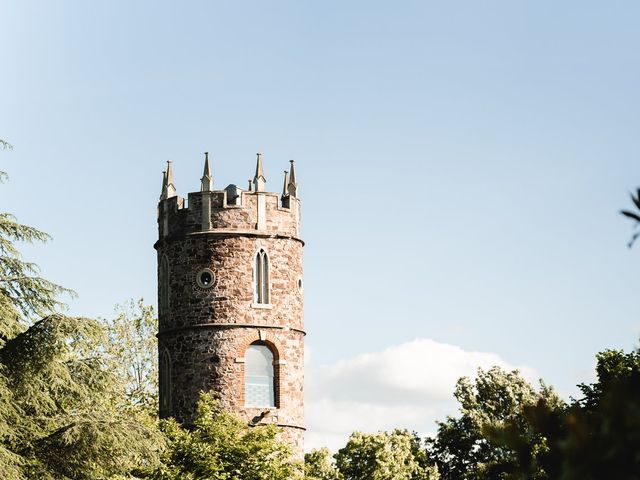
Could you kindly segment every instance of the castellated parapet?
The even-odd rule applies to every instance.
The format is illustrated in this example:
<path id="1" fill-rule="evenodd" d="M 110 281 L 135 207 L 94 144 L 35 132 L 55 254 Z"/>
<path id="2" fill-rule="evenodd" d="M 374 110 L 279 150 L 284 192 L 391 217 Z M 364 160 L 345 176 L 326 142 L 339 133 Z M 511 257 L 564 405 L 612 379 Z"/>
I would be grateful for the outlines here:
<path id="1" fill-rule="evenodd" d="M 222 407 L 241 416 L 257 429 L 264 423 L 273 423 L 281 427 L 283 437 L 292 443 L 298 456 L 303 453 L 304 349 L 302 242 L 299 235 L 300 204 L 293 163 L 290 172 L 285 172 L 285 182 L 282 194 L 266 192 L 261 155 L 257 157 L 256 173 L 250 191 L 231 185 L 221 190 L 213 190 L 213 179 L 207 155 L 200 191 L 188 194 L 187 202 L 176 194 L 171 163 L 163 176 L 163 187 L 158 209 L 159 238 L 155 245 L 158 257 L 160 402 L 160 417 L 174 417 L 185 424 L 191 421 L 200 391 L 214 391 Z"/>

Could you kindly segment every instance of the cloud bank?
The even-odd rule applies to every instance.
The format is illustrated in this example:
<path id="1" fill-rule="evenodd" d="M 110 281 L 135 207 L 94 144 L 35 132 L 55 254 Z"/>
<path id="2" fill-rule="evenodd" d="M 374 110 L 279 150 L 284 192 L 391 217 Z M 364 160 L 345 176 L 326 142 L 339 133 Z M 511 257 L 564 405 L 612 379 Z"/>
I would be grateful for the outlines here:
<path id="1" fill-rule="evenodd" d="M 474 377 L 478 367 L 486 369 L 496 365 L 509 370 L 518 368 L 526 379 L 535 383 L 538 377 L 535 371 L 527 367 L 514 367 L 494 353 L 466 351 L 459 347 L 422 338 L 391 347 L 379 352 L 368 353 L 327 365 L 306 368 L 306 398 L 305 402 L 307 430 L 306 449 L 327 446 L 334 451 L 344 445 L 350 433 L 358 430 L 368 432 L 393 429 L 398 427 L 418 431 L 422 436 L 436 432 L 436 421 L 456 412 L 457 408 L 453 394 L 456 382 L 462 376 Z"/>

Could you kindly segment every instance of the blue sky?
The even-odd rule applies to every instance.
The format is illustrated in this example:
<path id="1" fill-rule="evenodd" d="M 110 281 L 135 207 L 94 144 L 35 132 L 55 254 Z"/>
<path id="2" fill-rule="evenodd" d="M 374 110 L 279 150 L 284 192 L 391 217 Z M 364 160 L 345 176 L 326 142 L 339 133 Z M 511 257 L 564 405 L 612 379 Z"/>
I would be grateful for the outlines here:
<path id="1" fill-rule="evenodd" d="M 595 352 L 608 347 L 629 349 L 638 344 L 640 303 L 637 293 L 640 252 L 625 247 L 633 228 L 616 211 L 629 205 L 627 192 L 640 184 L 639 137 L 640 5 L 630 1 L 349 2 L 247 1 L 136 2 L 0 1 L 0 136 L 14 143 L 14 150 L 0 152 L 0 160 L 12 179 L 0 189 L 2 208 L 55 237 L 49 246 L 24 249 L 48 277 L 77 290 L 79 298 L 70 303 L 73 314 L 110 316 L 114 304 L 136 296 L 155 303 L 155 212 L 165 160 L 173 159 L 179 194 L 198 189 L 204 151 L 211 151 L 217 188 L 234 182 L 243 187 L 252 175 L 256 151 L 263 151 L 269 189 L 279 191 L 288 159 L 296 159 L 303 203 L 306 315 L 311 365 L 332 364 L 420 339 L 456 346 L 464 351 L 493 353 L 510 365 L 528 366 L 565 394 L 575 393 L 575 383 L 591 379 Z"/>

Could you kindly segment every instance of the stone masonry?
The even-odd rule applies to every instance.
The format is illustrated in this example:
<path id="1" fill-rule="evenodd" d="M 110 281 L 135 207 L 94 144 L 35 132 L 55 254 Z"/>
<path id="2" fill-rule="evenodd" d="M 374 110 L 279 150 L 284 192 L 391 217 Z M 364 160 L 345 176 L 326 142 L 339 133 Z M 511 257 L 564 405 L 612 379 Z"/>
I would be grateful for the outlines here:
<path id="1" fill-rule="evenodd" d="M 304 428 L 303 404 L 304 368 L 303 280 L 302 261 L 303 242 L 299 237 L 300 206 L 292 163 L 290 172 L 285 172 L 285 181 L 282 195 L 264 191 L 262 159 L 259 154 L 252 190 L 242 190 L 234 186 L 215 191 L 207 156 L 201 191 L 188 194 L 188 202 L 176 195 L 171 164 L 163 176 L 163 192 L 158 207 L 159 240 L 155 243 L 158 259 L 160 388 L 160 414 L 188 424 L 193 417 L 196 402 L 200 391 L 214 391 L 223 408 L 237 414 L 252 424 L 274 423 L 281 428 L 283 437 L 293 444 L 297 456 L 302 456 Z M 273 355 L 275 407 L 246 407 L 245 402 L 245 350 L 253 343 L 267 346 Z M 256 254 L 262 249 L 268 255 L 269 303 L 255 302 Z"/>

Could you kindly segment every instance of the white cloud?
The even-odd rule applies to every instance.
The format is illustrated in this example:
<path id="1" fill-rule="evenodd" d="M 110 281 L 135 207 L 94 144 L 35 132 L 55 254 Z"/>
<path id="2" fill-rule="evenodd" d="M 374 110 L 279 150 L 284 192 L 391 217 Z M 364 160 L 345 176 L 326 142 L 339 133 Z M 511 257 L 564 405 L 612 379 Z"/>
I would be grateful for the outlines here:
<path id="1" fill-rule="evenodd" d="M 538 377 L 532 369 L 525 367 L 514 367 L 493 353 L 466 351 L 457 346 L 435 342 L 429 339 L 415 339 L 413 341 L 390 347 L 380 352 L 362 354 L 333 364 L 306 368 L 306 421 L 307 427 L 306 448 L 310 449 L 325 445 L 334 450 L 344 445 L 350 433 L 357 430 L 371 432 L 399 427 L 418 431 L 422 436 L 436 431 L 435 421 L 455 412 L 457 407 L 453 395 L 456 382 L 461 376 L 473 377 L 479 367 L 486 369 L 496 365 L 509 370 L 518 368 L 529 381 L 535 382 Z"/>

